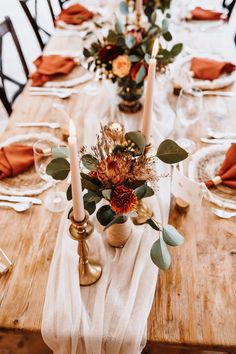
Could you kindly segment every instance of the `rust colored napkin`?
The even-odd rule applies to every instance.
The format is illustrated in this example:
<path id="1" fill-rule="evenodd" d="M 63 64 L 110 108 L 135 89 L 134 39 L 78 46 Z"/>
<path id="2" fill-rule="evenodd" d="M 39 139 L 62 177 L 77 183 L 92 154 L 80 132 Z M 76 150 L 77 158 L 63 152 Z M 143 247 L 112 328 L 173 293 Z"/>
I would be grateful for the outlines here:
<path id="1" fill-rule="evenodd" d="M 79 25 L 85 21 L 89 20 L 89 19 L 93 18 L 93 13 L 81 5 L 79 4 L 74 4 L 63 10 L 62 10 L 57 19 L 58 21 L 62 21 L 68 24 L 77 25 Z"/>
<path id="2" fill-rule="evenodd" d="M 34 160 L 33 149 L 32 147 L 28 146 L 14 144 L 6 147 L 2 147 L 0 150 L 0 180 L 9 177 L 13 177 L 17 175 L 26 170 L 34 164 Z"/>
<path id="3" fill-rule="evenodd" d="M 213 179 L 206 182 L 206 186 L 209 188 L 216 185 L 221 184 L 221 183 L 231 188 L 236 188 L 236 144 L 231 144 L 231 145 L 226 154 L 225 160 L 224 161 L 218 172 L 218 175 L 214 178 Z"/>
<path id="4" fill-rule="evenodd" d="M 218 61 L 201 58 L 194 57 L 191 62 L 191 66 L 190 70 L 194 73 L 194 77 L 198 79 L 205 80 L 213 80 L 218 78 L 221 74 L 226 73 L 230 73 L 236 70 L 236 65 L 233 64 L 229 62 L 223 61 Z"/>
<path id="5" fill-rule="evenodd" d="M 216 12 L 211 10 L 204 9 L 200 7 L 197 7 L 191 11 L 191 19 L 196 20 L 205 20 L 212 21 L 223 20 L 227 20 L 227 16 L 220 12 Z"/>
<path id="6" fill-rule="evenodd" d="M 60 56 L 61 55 L 48 55 L 46 56 L 41 56 L 34 61 L 34 63 L 37 69 L 30 77 L 32 80 L 32 86 L 41 86 L 45 83 L 54 79 L 59 75 L 66 75 L 70 73 L 76 65 L 76 63 L 73 58 Z"/>

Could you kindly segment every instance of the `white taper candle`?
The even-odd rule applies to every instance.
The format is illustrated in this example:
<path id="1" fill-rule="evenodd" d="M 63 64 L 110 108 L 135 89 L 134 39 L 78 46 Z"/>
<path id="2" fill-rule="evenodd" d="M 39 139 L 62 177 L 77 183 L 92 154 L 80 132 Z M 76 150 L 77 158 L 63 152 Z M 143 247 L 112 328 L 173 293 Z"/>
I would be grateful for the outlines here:
<path id="1" fill-rule="evenodd" d="M 83 198 L 81 180 L 79 164 L 78 155 L 78 147 L 75 128 L 74 124 L 72 120 L 70 120 L 70 130 L 69 128 L 70 134 L 68 139 L 68 143 L 70 152 L 71 178 L 72 195 L 73 203 L 73 216 L 75 220 L 76 221 L 80 222 L 80 221 L 84 220 L 85 216 L 84 206 L 83 202 Z"/>
<path id="2" fill-rule="evenodd" d="M 149 143 L 150 135 L 151 124 L 153 107 L 153 102 L 154 86 L 156 70 L 156 60 L 155 58 L 158 52 L 159 48 L 159 43 L 158 39 L 156 39 L 153 46 L 152 55 L 149 64 L 147 82 L 145 100 L 144 104 L 143 121 L 142 132 L 146 138 L 147 143 Z"/>

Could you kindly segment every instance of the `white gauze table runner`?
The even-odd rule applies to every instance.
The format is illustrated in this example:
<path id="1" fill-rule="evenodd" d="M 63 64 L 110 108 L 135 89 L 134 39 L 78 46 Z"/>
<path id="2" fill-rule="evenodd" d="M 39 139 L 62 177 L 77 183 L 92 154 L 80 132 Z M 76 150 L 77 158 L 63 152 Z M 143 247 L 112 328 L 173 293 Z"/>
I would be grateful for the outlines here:
<path id="1" fill-rule="evenodd" d="M 80 287 L 79 283 L 77 246 L 77 242 L 70 239 L 68 230 L 69 224 L 67 217 L 69 206 L 63 215 L 61 221 L 53 257 L 50 268 L 44 307 L 42 325 L 42 336 L 47 345 L 52 349 L 55 354 L 139 354 L 146 343 L 146 326 L 155 291 L 158 271 L 150 259 L 150 248 L 159 235 L 147 225 L 141 226 L 134 226 L 132 235 L 123 249 L 114 249 L 107 244 L 103 230 L 93 217 L 95 225 L 95 230 L 89 240 L 90 255 L 100 261 L 103 267 L 103 272 L 99 281 L 90 287 Z M 108 120 L 118 120 L 123 122 L 128 130 L 135 130 L 139 128 L 142 114 L 124 116 L 115 109 L 115 102 L 111 105 L 112 100 L 108 93 L 110 88 L 105 84 L 101 88 L 98 96 L 92 98 L 83 96 L 88 109 L 78 116 L 78 126 L 83 128 L 83 137 L 87 145 L 94 144 L 95 140 L 95 135 L 99 130 L 99 122 L 104 116 Z M 156 146 L 169 134 L 173 126 L 174 115 L 170 108 L 166 99 L 166 90 L 156 87 L 156 104 L 152 127 L 152 136 Z M 160 179 L 158 183 L 159 189 L 155 197 L 145 199 L 151 204 L 157 220 L 167 223 L 169 214 L 170 192 L 170 177 Z M 169 173 L 169 166 L 164 165 L 160 160 L 157 164 L 158 174 Z"/>

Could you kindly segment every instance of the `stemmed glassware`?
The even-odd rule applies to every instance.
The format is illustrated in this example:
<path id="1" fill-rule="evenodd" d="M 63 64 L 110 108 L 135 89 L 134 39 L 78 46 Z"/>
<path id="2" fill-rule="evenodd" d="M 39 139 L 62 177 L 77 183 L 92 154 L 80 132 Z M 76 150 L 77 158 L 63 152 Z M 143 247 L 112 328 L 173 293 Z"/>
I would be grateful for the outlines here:
<path id="1" fill-rule="evenodd" d="M 37 173 L 41 179 L 51 183 L 54 188 L 54 191 L 48 194 L 44 200 L 44 204 L 49 211 L 54 212 L 59 212 L 63 211 L 65 207 L 66 201 L 65 193 L 56 191 L 56 183 L 54 179 L 46 173 L 46 169 L 48 164 L 52 159 L 52 149 L 58 146 L 56 143 L 48 139 L 43 139 L 36 142 L 33 147 L 35 168 Z"/>
<path id="2" fill-rule="evenodd" d="M 197 88 L 190 87 L 182 89 L 178 98 L 176 108 L 176 113 L 182 128 L 184 128 L 186 136 L 186 131 L 190 126 L 195 124 L 200 118 L 202 114 L 203 108 L 203 95 L 202 91 Z M 185 149 L 190 153 L 191 153 L 195 150 L 196 146 L 195 142 L 187 137 L 177 139 L 178 144 Z"/>

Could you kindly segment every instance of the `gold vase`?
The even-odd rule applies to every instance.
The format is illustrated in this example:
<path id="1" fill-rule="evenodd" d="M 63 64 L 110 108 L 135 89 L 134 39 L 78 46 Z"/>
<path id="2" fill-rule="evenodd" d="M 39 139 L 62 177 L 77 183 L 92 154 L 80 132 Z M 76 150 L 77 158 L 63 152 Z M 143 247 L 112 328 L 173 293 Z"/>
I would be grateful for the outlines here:
<path id="1" fill-rule="evenodd" d="M 111 225 L 106 231 L 106 239 L 110 246 L 118 248 L 122 248 L 130 237 L 131 237 L 132 233 L 133 225 L 130 219 L 129 218 L 123 223 Z"/>

